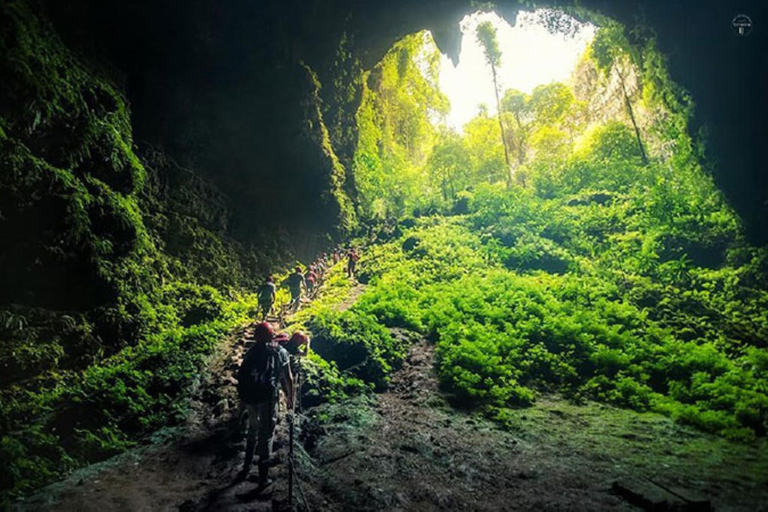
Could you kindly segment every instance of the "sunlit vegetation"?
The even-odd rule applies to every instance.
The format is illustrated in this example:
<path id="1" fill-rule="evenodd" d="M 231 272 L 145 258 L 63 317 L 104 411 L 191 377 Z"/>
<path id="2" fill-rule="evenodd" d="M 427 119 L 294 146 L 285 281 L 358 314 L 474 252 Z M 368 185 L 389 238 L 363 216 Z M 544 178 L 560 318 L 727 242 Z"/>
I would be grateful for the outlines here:
<path id="1" fill-rule="evenodd" d="M 439 53 L 427 31 L 407 36 L 392 47 L 377 66 L 358 77 L 343 40 L 338 54 L 339 83 L 349 85 L 332 110 L 321 111 L 318 77 L 306 67 L 314 87 L 308 123 L 314 130 L 325 161 L 330 161 L 340 232 L 350 232 L 358 218 L 371 227 L 360 270 L 368 289 L 350 310 L 335 309 L 352 287 L 337 267 L 319 300 L 295 316 L 293 326 L 311 330 L 316 352 L 305 361 L 307 407 L 385 389 L 407 352 L 408 336 L 423 336 L 436 344 L 439 381 L 454 405 L 480 411 L 504 423 L 506 409 L 532 404 L 542 393 L 560 393 L 572 401 L 597 400 L 640 411 L 653 410 L 719 435 L 743 441 L 765 436 L 768 426 L 768 251 L 746 243 L 740 221 L 713 183 L 703 143 L 690 134 L 691 98 L 671 81 L 651 33 L 600 20 L 601 28 L 567 83 L 542 84 L 530 92 L 499 90 L 500 115 L 484 109 L 459 132 L 442 123 L 451 105 L 438 87 Z M 0 226 L 4 240 L 1 264 L 21 271 L 5 277 L 0 314 L 0 491 L 19 495 L 78 467 L 122 451 L 155 430 L 184 420 L 187 400 L 207 358 L 231 329 L 246 322 L 255 302 L 247 290 L 256 274 L 287 258 L 276 238 L 256 252 L 230 239 L 226 201 L 204 180 L 152 150 L 136 154 L 127 104 L 113 77 L 82 62 L 20 1 L 0 5 L 2 31 L 0 76 L 13 76 L 0 94 Z M 356 213 L 342 190 L 347 184 L 332 143 L 345 144 L 345 161 L 357 187 Z M 327 111 L 333 113 L 329 131 L 321 121 Z M 359 107 L 354 99 L 357 84 L 362 90 Z M 26 295 L 3 295 L 21 288 Z"/>
<path id="2" fill-rule="evenodd" d="M 363 102 L 357 113 L 359 135 L 353 168 L 361 199 L 360 208 L 365 216 L 376 219 L 396 218 L 424 205 L 430 195 L 423 192 L 431 186 L 430 178 L 421 171 L 437 136 L 437 131 L 432 119 L 447 111 L 448 103 L 437 87 L 439 53 L 428 34 L 420 33 L 406 37 L 395 45 L 375 68 L 364 75 Z"/>
<path id="3" fill-rule="evenodd" d="M 740 440 L 765 435 L 768 427 L 767 284 L 768 253 L 745 243 L 740 222 L 711 181 L 701 141 L 694 140 L 687 129 L 693 102 L 667 75 L 664 62 L 649 31 L 634 30 L 631 44 L 623 27 L 606 21 L 568 83 L 543 84 L 529 94 L 507 89 L 501 98 L 501 117 L 482 112 L 459 133 L 442 127 L 417 140 L 421 158 L 379 169 L 390 182 L 409 183 L 429 177 L 429 186 L 401 188 L 397 198 L 378 193 L 376 215 L 398 219 L 404 211 L 421 218 L 407 222 L 398 240 L 370 249 L 363 266 L 372 286 L 351 311 L 389 327 L 408 328 L 437 341 L 440 381 L 455 403 L 500 415 L 505 407 L 529 405 L 541 392 L 560 392 L 574 400 L 595 399 L 639 410 L 655 410 L 702 429 Z M 383 119 L 400 111 L 388 102 L 376 104 Z M 503 123 L 511 165 L 505 163 L 499 120 Z M 372 118 L 370 125 L 361 124 L 361 141 L 370 136 L 365 126 L 380 130 Z M 405 94 L 408 82 L 393 82 L 402 88 L 391 94 Z M 410 147 L 406 132 L 401 132 L 400 147 Z M 505 186 L 509 169 L 514 177 L 514 187 Z M 393 66 L 390 53 L 381 66 Z M 425 40 L 420 36 L 408 40 L 413 45 Z M 413 178 L 417 166 L 422 178 Z"/>

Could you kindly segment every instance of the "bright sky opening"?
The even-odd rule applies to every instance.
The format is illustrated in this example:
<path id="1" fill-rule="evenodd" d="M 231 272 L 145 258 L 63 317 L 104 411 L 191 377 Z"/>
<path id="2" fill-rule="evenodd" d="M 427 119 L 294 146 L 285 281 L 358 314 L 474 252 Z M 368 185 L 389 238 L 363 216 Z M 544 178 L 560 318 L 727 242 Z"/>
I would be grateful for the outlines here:
<path id="1" fill-rule="evenodd" d="M 538 85 L 559 81 L 567 81 L 580 57 L 594 36 L 596 28 L 589 24 L 580 24 L 572 35 L 550 33 L 544 25 L 540 23 L 535 13 L 522 11 L 518 15 L 516 25 L 512 27 L 494 12 L 471 14 L 461 20 L 462 42 L 458 65 L 454 67 L 450 59 L 443 54 L 440 70 L 439 85 L 450 101 L 451 110 L 447 117 L 447 124 L 460 131 L 467 122 L 477 115 L 480 105 L 484 104 L 492 116 L 497 112 L 490 66 L 486 63 L 482 48 L 475 38 L 477 24 L 487 20 L 496 28 L 499 45 L 502 55 L 498 74 L 500 94 L 507 89 L 512 88 L 529 93 Z"/>

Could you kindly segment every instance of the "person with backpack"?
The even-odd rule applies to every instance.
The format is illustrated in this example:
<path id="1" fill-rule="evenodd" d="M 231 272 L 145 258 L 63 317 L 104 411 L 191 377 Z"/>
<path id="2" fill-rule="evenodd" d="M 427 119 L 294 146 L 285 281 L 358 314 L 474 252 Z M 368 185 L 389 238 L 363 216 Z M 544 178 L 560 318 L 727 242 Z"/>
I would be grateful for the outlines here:
<path id="1" fill-rule="evenodd" d="M 304 276 L 305 281 L 308 295 L 312 297 L 315 287 L 317 279 L 317 275 L 314 270 L 314 266 L 310 266 Z"/>
<path id="2" fill-rule="evenodd" d="M 262 320 L 265 320 L 272 311 L 276 295 L 276 286 L 272 276 L 268 276 L 265 283 L 259 288 L 258 293 L 259 315 L 260 313 Z"/>
<path id="3" fill-rule="evenodd" d="M 274 330 L 268 322 L 262 322 L 256 326 L 254 333 L 255 343 L 246 354 L 237 374 L 237 383 L 238 395 L 245 405 L 248 416 L 248 427 L 244 466 L 240 476 L 247 476 L 253 463 L 254 451 L 258 452 L 258 486 L 263 489 L 271 483 L 268 477 L 268 473 L 278 415 L 279 391 L 281 387 L 285 393 L 289 411 L 293 409 L 294 392 L 289 353 L 274 340 Z"/>
<path id="4" fill-rule="evenodd" d="M 350 248 L 347 254 L 347 273 L 349 278 L 355 278 L 356 265 L 359 258 L 358 254 L 354 248 L 350 247 Z"/>
<path id="5" fill-rule="evenodd" d="M 287 333 L 282 333 L 275 336 L 275 341 L 279 343 L 289 353 L 292 373 L 295 385 L 299 378 L 299 374 L 300 368 L 299 363 L 299 359 L 307 356 L 309 352 L 310 342 L 309 336 L 305 333 L 301 331 L 296 331 L 289 337 Z"/>
<path id="6" fill-rule="evenodd" d="M 296 266 L 294 272 L 288 276 L 287 280 L 292 298 L 290 305 L 290 309 L 295 311 L 298 307 L 300 303 L 302 288 L 306 288 L 307 284 L 303 275 L 300 267 Z"/>

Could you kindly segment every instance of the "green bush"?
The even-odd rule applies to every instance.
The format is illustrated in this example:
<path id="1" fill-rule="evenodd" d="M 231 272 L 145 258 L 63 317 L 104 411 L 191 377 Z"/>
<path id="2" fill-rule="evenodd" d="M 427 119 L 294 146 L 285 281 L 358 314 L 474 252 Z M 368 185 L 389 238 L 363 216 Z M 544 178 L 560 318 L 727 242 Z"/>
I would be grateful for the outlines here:
<path id="1" fill-rule="evenodd" d="M 764 293 L 730 284 L 717 293 L 717 279 L 698 292 L 697 277 L 668 286 L 642 275 L 649 270 L 633 261 L 620 265 L 634 252 L 622 249 L 603 260 L 608 252 L 617 250 L 608 246 L 592 246 L 592 259 L 581 259 L 574 238 L 582 235 L 573 227 L 564 230 L 563 246 L 576 248 L 567 268 L 526 274 L 522 264 L 509 270 L 498 255 L 541 239 L 522 231 L 511 240 L 502 238 L 516 229 L 509 222 L 537 225 L 560 214 L 555 210 L 542 208 L 535 212 L 523 205 L 510 203 L 501 191 L 479 189 L 476 194 L 476 211 L 467 218 L 424 221 L 387 245 L 370 250 L 374 280 L 352 311 L 385 327 L 403 327 L 420 332 L 437 342 L 437 369 L 441 385 L 457 405 L 501 407 L 528 405 L 539 391 L 557 391 L 573 397 L 587 397 L 643 411 L 656 410 L 703 429 L 740 439 L 765 434 L 768 417 L 765 406 L 766 362 L 762 348 L 748 346 L 761 329 L 761 314 L 756 313 Z M 612 204 L 586 206 L 560 203 L 569 215 L 595 215 L 593 208 L 622 207 L 616 195 Z M 347 331 L 359 331 L 361 327 L 343 324 L 332 314 L 327 329 L 339 328 L 334 340 Z M 348 357 L 361 362 L 369 352 L 344 346 Z M 476 230 L 485 220 L 495 219 L 490 237 Z M 722 269 L 716 275 L 729 276 L 733 284 L 737 269 Z M 735 334 L 747 345 L 746 351 L 735 342 Z M 755 311 L 751 316 L 735 312 Z M 517 211 L 509 220 L 503 215 Z"/>
<path id="2" fill-rule="evenodd" d="M 322 358 L 335 364 L 340 371 L 351 374 L 373 384 L 376 390 L 383 390 L 388 386 L 390 371 L 400 365 L 406 353 L 406 347 L 389 333 L 372 315 L 358 312 L 353 309 L 342 312 L 328 310 L 322 311 L 309 322 L 308 327 L 313 336 L 312 348 Z"/>

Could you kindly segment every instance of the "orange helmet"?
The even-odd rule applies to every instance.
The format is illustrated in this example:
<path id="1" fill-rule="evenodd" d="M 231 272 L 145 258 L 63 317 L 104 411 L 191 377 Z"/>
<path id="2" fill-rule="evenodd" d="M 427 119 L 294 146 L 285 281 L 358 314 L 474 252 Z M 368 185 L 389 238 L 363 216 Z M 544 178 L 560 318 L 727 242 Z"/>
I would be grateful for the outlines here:
<path id="1" fill-rule="evenodd" d="M 291 342 L 297 344 L 295 345 L 299 346 L 303 345 L 309 342 L 309 337 L 305 333 L 301 331 L 296 331 L 293 335 L 290 340 Z"/>
<path id="2" fill-rule="evenodd" d="M 257 342 L 261 342 L 266 343 L 272 341 L 274 334 L 274 330 L 272 326 L 269 322 L 262 322 L 257 325 L 254 330 L 254 337 Z"/>

